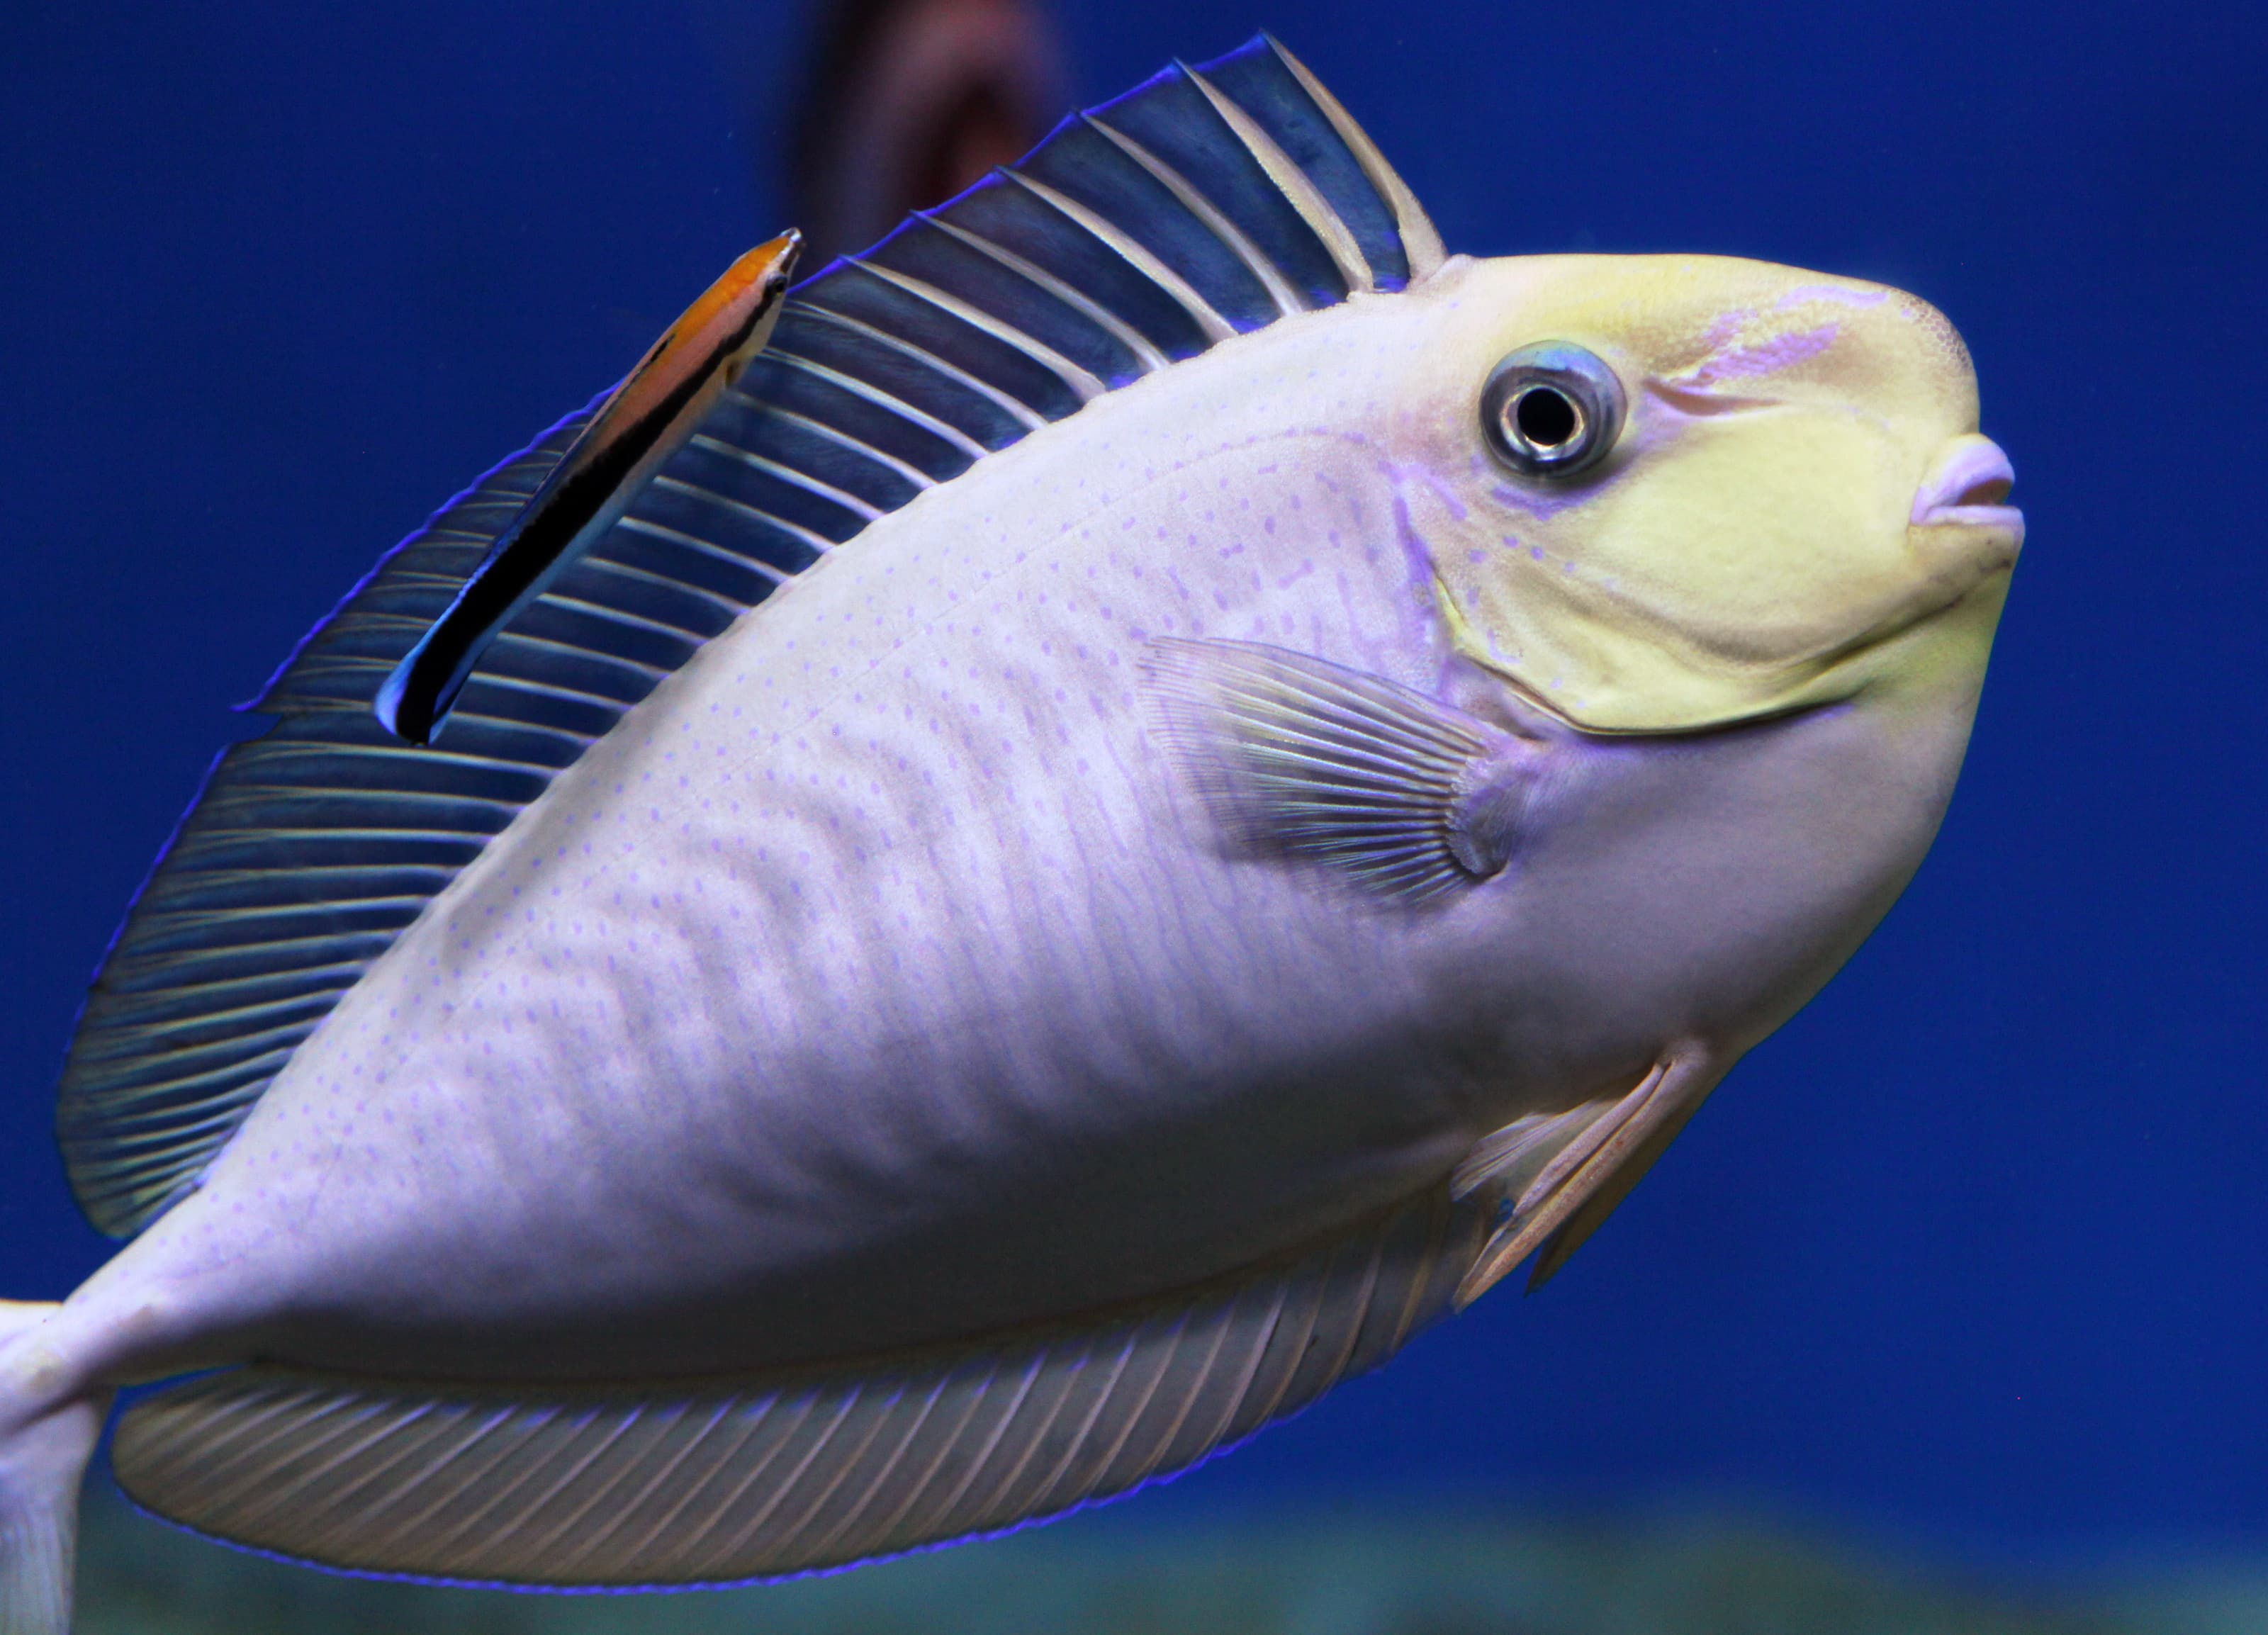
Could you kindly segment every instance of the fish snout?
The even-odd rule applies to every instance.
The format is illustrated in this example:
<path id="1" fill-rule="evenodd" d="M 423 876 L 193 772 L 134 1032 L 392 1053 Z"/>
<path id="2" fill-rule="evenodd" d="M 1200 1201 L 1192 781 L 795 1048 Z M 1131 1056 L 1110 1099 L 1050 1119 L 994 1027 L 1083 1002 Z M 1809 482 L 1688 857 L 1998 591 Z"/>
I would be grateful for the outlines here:
<path id="1" fill-rule="evenodd" d="M 1918 487 L 1909 518 L 1911 527 L 1977 529 L 2007 536 L 2007 549 L 2011 560 L 2024 539 L 2024 521 L 2021 509 L 2005 503 L 2015 476 L 2007 455 L 1990 438 L 1973 433 L 1954 438 L 1945 446 Z"/>

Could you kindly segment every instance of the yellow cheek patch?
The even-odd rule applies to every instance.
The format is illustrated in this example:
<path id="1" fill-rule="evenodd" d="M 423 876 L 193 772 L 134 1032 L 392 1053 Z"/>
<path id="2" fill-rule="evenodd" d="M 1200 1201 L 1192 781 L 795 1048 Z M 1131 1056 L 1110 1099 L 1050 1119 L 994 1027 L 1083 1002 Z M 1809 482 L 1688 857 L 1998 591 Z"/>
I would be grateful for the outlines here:
<path id="1" fill-rule="evenodd" d="M 1470 469 L 1469 483 L 1404 495 L 1465 650 L 1580 725 L 1614 731 L 1691 730 L 1814 703 L 1857 685 L 1856 655 L 1945 605 L 1955 576 L 1918 550 L 1908 529 L 1916 491 L 1951 441 L 1975 431 L 1975 387 L 1964 349 L 1933 308 L 1896 291 L 1756 263 L 1697 257 L 1569 258 L 1476 264 L 1472 276 L 1498 305 L 1459 340 L 1461 376 L 1443 372 L 1440 444 L 1425 456 L 1434 469 Z M 1562 482 L 1472 456 L 1474 412 L 1446 406 L 1507 352 L 1547 340 L 1583 347 L 1611 364 L 1626 395 L 1628 421 L 1614 453 L 1596 470 Z"/>

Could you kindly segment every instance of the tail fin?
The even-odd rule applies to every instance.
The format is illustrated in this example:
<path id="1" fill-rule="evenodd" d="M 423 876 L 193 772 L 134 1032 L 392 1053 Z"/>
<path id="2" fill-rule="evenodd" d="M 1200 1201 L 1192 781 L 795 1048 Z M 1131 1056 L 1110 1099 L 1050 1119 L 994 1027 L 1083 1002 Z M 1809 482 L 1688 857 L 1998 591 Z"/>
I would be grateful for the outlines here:
<path id="1" fill-rule="evenodd" d="M 0 1635 L 66 1635 L 70 1629 L 79 1485 L 106 1418 L 107 1396 L 54 1403 L 40 1389 L 41 1376 L 50 1371 L 36 1330 L 59 1307 L 54 1304 L 0 1302 Z"/>

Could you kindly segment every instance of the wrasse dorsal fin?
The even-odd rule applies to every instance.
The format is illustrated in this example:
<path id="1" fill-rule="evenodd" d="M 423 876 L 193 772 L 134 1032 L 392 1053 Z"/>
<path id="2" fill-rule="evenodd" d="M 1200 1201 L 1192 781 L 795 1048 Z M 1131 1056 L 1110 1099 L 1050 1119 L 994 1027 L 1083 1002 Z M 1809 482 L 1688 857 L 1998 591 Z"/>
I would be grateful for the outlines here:
<path id="1" fill-rule="evenodd" d="M 550 779 L 701 646 L 784 582 L 915 497 L 1091 401 L 1281 316 L 1251 257 L 1301 305 L 1323 306 L 1353 284 L 1395 291 L 1439 264 L 1431 226 L 1359 129 L 1299 65 L 1264 38 L 1198 68 L 1212 94 L 1176 68 L 1094 113 L 1194 189 L 1196 210 L 1091 122 L 1073 117 L 1016 166 L 789 291 L 768 347 L 612 523 L 554 578 L 474 628 L 492 638 L 462 674 L 446 737 L 430 750 L 393 738 L 372 713 L 382 683 L 445 614 L 600 405 L 571 416 L 491 473 L 387 556 L 303 642 L 250 707 L 284 718 L 269 735 L 224 755 L 144 886 L 99 971 L 66 1063 L 57 1120 L 76 1194 L 101 1230 L 130 1235 L 192 1183 L 308 1032 L 423 908 Z M 1368 267 L 1367 280 L 1348 274 L 1350 244 Z"/>
<path id="2" fill-rule="evenodd" d="M 1241 851 L 1313 862 L 1376 895 L 1417 903 L 1502 873 L 1518 843 L 1520 816 L 1539 751 L 1513 735 L 1405 687 L 1311 657 L 1255 643 L 1159 638 L 1152 642 L 1144 661 L 1145 679 L 1162 733 L 1189 781 Z"/>
<path id="3" fill-rule="evenodd" d="M 1067 1323 L 925 1351 L 750 1378 L 591 1389 L 440 1387 L 246 1367 L 142 1399 L 123 1418 L 113 1447 L 114 1469 L 135 1501 L 191 1528 L 276 1554 L 348 1570 L 461 1582 L 595 1588 L 729 1583 L 821 1570 L 1040 1521 L 1173 1474 L 1301 1409 L 1343 1380 L 1378 1366 L 1447 1308 L 1486 1230 L 1482 1209 L 1453 1204 L 1438 1186 L 1303 1250 L 1197 1288 Z"/>

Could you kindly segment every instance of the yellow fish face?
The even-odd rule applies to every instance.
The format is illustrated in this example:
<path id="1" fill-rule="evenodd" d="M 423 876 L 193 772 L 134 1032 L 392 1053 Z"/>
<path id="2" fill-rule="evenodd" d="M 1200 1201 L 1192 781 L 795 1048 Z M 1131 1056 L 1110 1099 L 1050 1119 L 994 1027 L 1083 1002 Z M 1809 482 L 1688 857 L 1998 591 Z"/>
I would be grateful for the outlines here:
<path id="1" fill-rule="evenodd" d="M 2007 575 L 2022 539 L 2021 515 L 2001 503 L 2012 475 L 1999 450 L 1978 434 L 1976 383 L 1965 346 L 1943 316 L 1918 298 L 1882 286 L 1742 260 L 1686 256 L 1562 256 L 1451 263 L 1438 276 L 1442 322 L 1418 401 L 1391 433 L 1397 453 L 1436 480 L 1405 485 L 1412 528 L 1430 553 L 1439 595 L 1462 650 L 1576 725 L 1596 731 L 1690 731 L 1847 697 L 1919 665 L 1980 674 Z M 1891 641 L 1926 622 L 1943 640 Z M 1938 621 L 1956 606 L 1977 616 Z"/>

